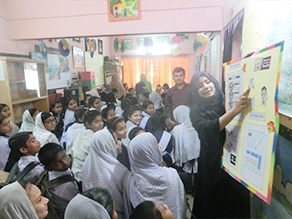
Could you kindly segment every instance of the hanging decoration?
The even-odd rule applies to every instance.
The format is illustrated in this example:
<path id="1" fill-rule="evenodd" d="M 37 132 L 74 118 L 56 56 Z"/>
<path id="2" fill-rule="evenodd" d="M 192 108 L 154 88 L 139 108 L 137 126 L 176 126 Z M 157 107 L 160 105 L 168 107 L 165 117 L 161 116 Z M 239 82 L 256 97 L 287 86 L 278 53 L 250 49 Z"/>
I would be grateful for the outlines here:
<path id="1" fill-rule="evenodd" d="M 117 37 L 114 41 L 114 49 L 117 55 L 122 55 L 120 54 L 124 53 L 126 47 L 124 42 L 123 41 L 120 37 Z"/>
<path id="2" fill-rule="evenodd" d="M 143 46 L 145 49 L 145 54 L 149 56 L 152 55 L 153 43 L 152 39 L 149 37 L 148 37 L 144 39 L 144 43 Z"/>
<path id="3" fill-rule="evenodd" d="M 182 51 L 183 47 L 183 42 L 182 38 L 178 36 L 174 36 L 171 40 L 169 44 L 171 47 L 170 53 L 174 56 L 175 56 L 179 55 Z"/>
<path id="4" fill-rule="evenodd" d="M 40 52 L 41 52 L 44 59 L 47 59 L 47 49 L 45 44 L 42 39 L 41 42 L 39 46 Z"/>
<path id="5" fill-rule="evenodd" d="M 69 55 L 70 51 L 70 46 L 67 40 L 65 39 L 61 39 L 58 45 L 58 49 L 59 49 L 61 55 L 65 57 L 67 57 Z"/>
<path id="6" fill-rule="evenodd" d="M 96 47 L 96 43 L 95 40 L 91 40 L 88 42 L 88 46 L 91 58 L 93 58 L 94 54 L 94 52 Z M 94 41 L 95 43 L 95 47 L 94 49 Z"/>
<path id="7" fill-rule="evenodd" d="M 194 53 L 198 55 L 203 53 L 207 46 L 207 38 L 205 36 L 201 35 L 199 35 L 195 40 L 193 44 L 193 51 L 196 52 Z"/>

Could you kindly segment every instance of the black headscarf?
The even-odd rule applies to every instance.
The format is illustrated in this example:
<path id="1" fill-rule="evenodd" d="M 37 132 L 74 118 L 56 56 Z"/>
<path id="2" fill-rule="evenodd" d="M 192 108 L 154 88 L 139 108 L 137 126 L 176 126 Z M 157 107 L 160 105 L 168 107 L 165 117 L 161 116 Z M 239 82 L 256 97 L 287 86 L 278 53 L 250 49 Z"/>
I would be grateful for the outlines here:
<path id="1" fill-rule="evenodd" d="M 225 113 L 224 106 L 224 95 L 218 82 L 212 75 L 206 72 L 205 72 L 199 71 L 201 72 L 198 72 L 192 77 L 190 85 L 190 89 L 189 102 L 191 110 L 196 112 L 207 118 L 212 119 L 218 118 Z M 214 96 L 210 98 L 203 98 L 199 95 L 198 90 L 199 89 L 198 85 L 198 81 L 201 76 L 205 76 L 210 79 L 210 80 L 215 86 L 216 91 L 215 92 Z"/>

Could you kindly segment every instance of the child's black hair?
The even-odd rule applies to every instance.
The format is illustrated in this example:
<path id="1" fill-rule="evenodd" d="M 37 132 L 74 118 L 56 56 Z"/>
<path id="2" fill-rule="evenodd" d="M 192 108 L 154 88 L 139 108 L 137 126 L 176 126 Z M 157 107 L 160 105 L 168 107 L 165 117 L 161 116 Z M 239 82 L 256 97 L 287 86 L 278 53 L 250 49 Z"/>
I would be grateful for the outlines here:
<path id="1" fill-rule="evenodd" d="M 88 102 L 89 107 L 93 107 L 93 105 L 96 99 L 101 99 L 99 97 L 95 96 L 91 96 Z"/>
<path id="2" fill-rule="evenodd" d="M 39 150 L 38 157 L 40 161 L 45 167 L 49 167 L 57 158 L 59 153 L 65 150 L 58 144 L 54 143 L 47 143 Z"/>
<path id="3" fill-rule="evenodd" d="M 85 113 L 84 120 L 84 124 L 87 128 L 87 125 L 85 124 L 90 124 L 94 121 L 97 116 L 101 116 L 101 113 L 99 111 L 95 110 L 90 110 L 92 111 L 87 111 L 89 112 Z"/>
<path id="4" fill-rule="evenodd" d="M 113 88 L 111 92 L 115 94 L 117 92 L 118 92 L 120 91 L 116 88 Z"/>
<path id="5" fill-rule="evenodd" d="M 111 92 L 107 94 L 107 102 L 108 104 L 112 103 L 116 103 L 116 101 L 115 94 Z"/>
<path id="6" fill-rule="evenodd" d="M 127 98 L 124 98 L 121 102 L 121 106 L 122 110 L 125 110 L 131 106 L 132 104 L 131 100 Z"/>
<path id="7" fill-rule="evenodd" d="M 83 119 L 82 118 L 85 114 L 87 111 L 86 109 L 79 109 L 75 111 L 74 112 L 74 117 L 76 122 L 78 123 L 82 123 L 84 122 L 80 122 L 79 119 Z"/>
<path id="8" fill-rule="evenodd" d="M 109 106 L 105 108 L 104 108 L 101 113 L 103 119 L 107 119 L 108 115 L 108 113 L 110 110 L 114 110 L 115 112 L 115 109 L 113 107 Z"/>
<path id="9" fill-rule="evenodd" d="M 128 135 L 130 140 L 131 140 L 136 136 L 138 132 L 142 131 L 146 131 L 142 128 L 140 127 L 136 127 L 132 129 L 129 133 L 129 135 Z"/>
<path id="10" fill-rule="evenodd" d="M 143 110 L 146 110 L 148 106 L 152 104 L 153 105 L 154 105 L 152 101 L 148 100 L 147 100 L 145 101 L 144 101 L 142 106 Z"/>
<path id="11" fill-rule="evenodd" d="M 117 124 L 125 120 L 121 119 L 123 118 L 116 117 L 111 118 L 110 120 L 108 120 L 106 124 L 107 124 L 107 127 L 110 131 L 110 129 L 114 131 L 116 131 Z"/>
<path id="12" fill-rule="evenodd" d="M 149 99 L 149 97 L 150 93 L 148 92 L 146 92 L 142 94 L 145 98 Z"/>
<path id="13" fill-rule="evenodd" d="M 7 118 L 3 116 L 1 114 L 0 117 L 0 126 L 4 120 L 5 119 Z"/>
<path id="14" fill-rule="evenodd" d="M 165 114 L 158 111 L 154 112 L 150 119 L 152 126 L 152 130 L 157 130 L 155 129 L 160 128 L 164 129 L 165 127 L 165 122 L 166 118 Z"/>
<path id="15" fill-rule="evenodd" d="M 28 108 L 28 110 L 30 114 L 32 118 L 37 110 L 36 108 L 30 108 L 29 110 Z"/>
<path id="16" fill-rule="evenodd" d="M 138 103 L 138 99 L 136 98 L 137 97 L 131 96 L 127 98 L 130 99 L 132 104 L 133 105 L 137 105 Z"/>
<path id="17" fill-rule="evenodd" d="M 52 116 L 52 114 L 48 112 L 42 112 L 41 115 L 41 119 L 44 125 L 45 120 Z"/>
<path id="18" fill-rule="evenodd" d="M 61 104 L 62 106 L 62 102 L 60 100 L 56 100 L 52 102 L 50 106 L 50 111 L 53 112 L 53 110 L 57 104 Z M 70 98 L 70 100 L 71 100 L 71 99 Z"/>
<path id="19" fill-rule="evenodd" d="M 29 135 L 33 133 L 31 132 L 19 132 L 21 133 L 17 133 L 9 139 L 9 146 L 11 150 L 10 155 L 13 160 L 18 161 L 23 154 L 18 150 L 21 148 L 28 148 L 26 144 L 27 140 L 29 139 Z"/>
<path id="20" fill-rule="evenodd" d="M 7 104 L 1 103 L 0 104 L 0 116 L 1 114 L 1 113 L 4 107 L 7 107 L 5 106 L 9 107 Z"/>

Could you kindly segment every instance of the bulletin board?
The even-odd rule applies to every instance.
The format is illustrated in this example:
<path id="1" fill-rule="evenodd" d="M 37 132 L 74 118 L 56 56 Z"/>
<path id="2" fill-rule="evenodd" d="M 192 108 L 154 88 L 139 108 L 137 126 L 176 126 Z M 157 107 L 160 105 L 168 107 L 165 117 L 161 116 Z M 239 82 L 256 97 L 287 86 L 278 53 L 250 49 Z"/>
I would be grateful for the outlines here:
<path id="1" fill-rule="evenodd" d="M 85 67 L 86 71 L 91 71 L 95 72 L 95 78 L 96 84 L 97 86 L 102 85 L 104 84 L 104 80 L 103 65 L 103 55 L 98 54 L 94 53 L 94 55 L 92 58 L 89 51 L 85 52 Z"/>
<path id="2" fill-rule="evenodd" d="M 284 43 L 282 42 L 259 51 L 249 58 L 239 58 L 223 64 L 226 88 L 225 91 L 225 107 L 227 112 L 234 106 L 236 101 L 244 91 L 250 88 L 248 107 L 240 114 L 233 119 L 226 127 L 226 139 L 222 164 L 223 168 L 233 177 L 264 201 L 269 204 L 271 200 L 271 195 L 273 180 L 276 142 L 279 129 L 279 119 L 277 99 L 281 65 Z"/>

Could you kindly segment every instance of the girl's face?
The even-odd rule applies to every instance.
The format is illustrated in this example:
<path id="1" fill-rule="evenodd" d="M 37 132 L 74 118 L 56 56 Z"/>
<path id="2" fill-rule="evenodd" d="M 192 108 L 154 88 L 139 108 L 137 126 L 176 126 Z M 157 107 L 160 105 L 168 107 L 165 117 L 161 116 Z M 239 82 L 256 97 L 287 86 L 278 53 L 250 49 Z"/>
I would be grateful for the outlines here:
<path id="1" fill-rule="evenodd" d="M 53 116 L 51 116 L 45 120 L 43 124 L 44 124 L 45 128 L 49 131 L 51 131 L 55 130 L 56 123 Z"/>
<path id="2" fill-rule="evenodd" d="M 77 108 L 77 104 L 75 100 L 73 99 L 72 98 L 69 102 L 68 107 L 67 105 L 68 109 L 69 109 L 73 111 L 75 111 Z"/>
<path id="3" fill-rule="evenodd" d="M 93 108 L 94 108 L 99 111 L 100 111 L 102 105 L 100 99 L 97 98 L 94 102 L 93 104 Z"/>
<path id="4" fill-rule="evenodd" d="M 47 205 L 49 201 L 49 199 L 45 197 L 41 196 L 41 192 L 39 188 L 38 187 L 30 183 L 26 185 L 25 189 L 29 199 L 33 206 L 37 214 L 40 219 L 44 219 L 48 214 L 48 207 Z"/>
<path id="5" fill-rule="evenodd" d="M 1 114 L 3 117 L 10 118 L 11 114 L 10 108 L 7 106 L 3 107 L 3 108 L 1 112 Z"/>
<path id="6" fill-rule="evenodd" d="M 115 117 L 115 113 L 114 109 L 110 109 L 107 114 L 107 118 L 104 120 L 107 121 L 112 118 Z"/>
<path id="7" fill-rule="evenodd" d="M 40 111 L 36 110 L 32 117 L 35 122 L 35 120 L 36 116 L 39 112 Z"/>
<path id="8" fill-rule="evenodd" d="M 95 132 L 101 130 L 103 127 L 103 123 L 104 125 L 102 118 L 102 117 L 103 116 L 99 115 L 89 124 L 88 123 L 88 127 Z"/>
<path id="9" fill-rule="evenodd" d="M 120 139 L 128 137 L 127 136 L 127 132 L 126 125 L 124 121 L 122 121 L 116 124 L 116 128 L 115 133 L 116 133 L 118 138 Z"/>
<path id="10" fill-rule="evenodd" d="M 117 153 L 120 154 L 122 152 L 121 141 L 119 141 L 116 133 L 114 131 L 114 138 L 117 150 Z"/>
<path id="11" fill-rule="evenodd" d="M 62 109 L 62 104 L 60 103 L 56 103 L 54 108 L 52 109 L 55 113 L 60 114 L 61 113 L 63 108 Z M 70 102 L 69 103 L 70 105 Z M 77 104 L 76 105 L 77 107 Z"/>
<path id="12" fill-rule="evenodd" d="M 135 110 L 137 111 L 133 111 L 135 112 L 127 118 L 132 122 L 137 125 L 139 125 L 140 122 L 142 118 L 142 115 L 140 110 Z"/>
<path id="13" fill-rule="evenodd" d="M 198 80 L 198 91 L 199 95 L 203 98 L 210 98 L 214 96 L 216 91 L 215 86 L 213 82 L 211 82 L 209 78 L 203 75 Z"/>
<path id="14" fill-rule="evenodd" d="M 9 119 L 7 118 L 6 117 L 0 125 L 0 132 L 5 134 L 13 132 L 12 131 L 12 127 Z"/>
<path id="15" fill-rule="evenodd" d="M 146 108 L 145 112 L 149 115 L 152 116 L 154 112 L 155 111 L 154 106 L 155 105 L 151 104 Z"/>

